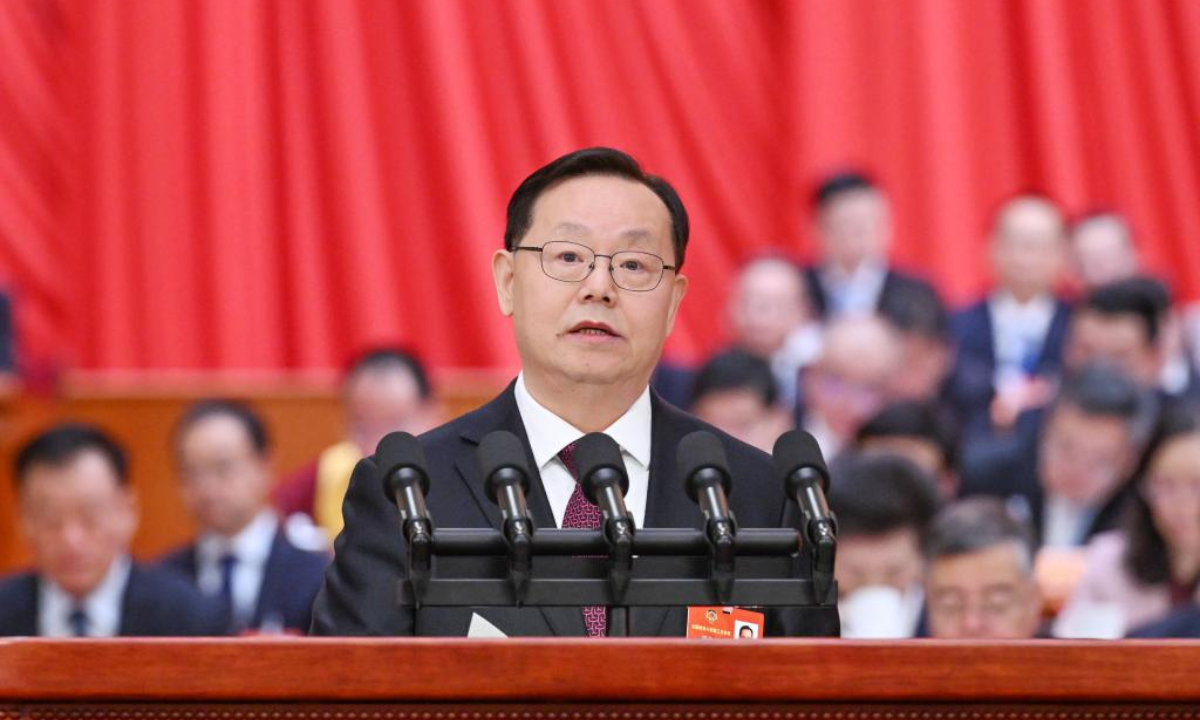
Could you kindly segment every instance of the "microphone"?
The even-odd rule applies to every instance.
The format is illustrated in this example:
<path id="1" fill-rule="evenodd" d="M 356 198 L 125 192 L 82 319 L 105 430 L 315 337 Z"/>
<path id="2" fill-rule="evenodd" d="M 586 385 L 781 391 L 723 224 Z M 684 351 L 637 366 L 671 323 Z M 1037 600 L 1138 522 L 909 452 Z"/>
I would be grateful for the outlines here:
<path id="1" fill-rule="evenodd" d="M 793 429 L 781 436 L 774 445 L 773 456 L 776 469 L 783 481 L 786 495 L 797 503 L 805 519 L 803 533 L 813 559 L 813 579 L 818 602 L 824 602 L 833 583 L 837 528 L 836 519 L 829 509 L 825 495 L 829 485 L 829 475 L 819 445 L 810 433 Z"/>
<path id="2" fill-rule="evenodd" d="M 792 430 L 781 436 L 775 444 L 773 454 L 776 469 L 783 481 L 786 495 L 797 502 L 805 518 L 805 540 L 815 547 L 836 536 L 836 521 L 829 509 L 825 495 L 829 485 L 829 475 L 819 446 L 812 434 L 799 430 Z"/>
<path id="3" fill-rule="evenodd" d="M 624 497 L 628 491 L 629 481 L 620 448 L 614 440 L 604 433 L 594 432 L 584 436 L 576 442 L 574 460 L 582 490 L 586 498 L 602 510 L 606 536 L 615 543 L 619 538 L 632 537 L 634 530 L 634 523 L 631 515 L 625 506 Z"/>
<path id="4" fill-rule="evenodd" d="M 684 437 L 677 447 L 677 465 L 680 469 L 688 496 L 700 506 L 708 522 L 707 529 L 710 540 L 716 545 L 724 544 L 726 537 L 731 543 L 736 530 L 736 524 L 728 505 L 727 497 L 731 491 L 731 475 L 723 445 L 713 433 L 701 430 L 690 433 Z"/>
<path id="5" fill-rule="evenodd" d="M 526 505 L 526 495 L 529 489 L 531 473 L 527 463 L 525 447 L 514 433 L 497 429 L 484 437 L 477 452 L 477 458 L 480 471 L 485 480 L 485 490 L 489 498 L 500 507 L 504 523 L 504 533 L 511 542 L 519 542 L 517 538 L 529 538 L 534 528 Z"/>
<path id="6" fill-rule="evenodd" d="M 415 437 L 405 432 L 391 432 L 381 440 L 376 450 L 375 459 L 382 472 L 385 495 L 397 505 L 402 522 L 402 530 L 410 546 L 429 542 L 432 531 L 432 522 L 425 505 L 425 495 L 430 487 L 425 455 L 422 447 Z"/>

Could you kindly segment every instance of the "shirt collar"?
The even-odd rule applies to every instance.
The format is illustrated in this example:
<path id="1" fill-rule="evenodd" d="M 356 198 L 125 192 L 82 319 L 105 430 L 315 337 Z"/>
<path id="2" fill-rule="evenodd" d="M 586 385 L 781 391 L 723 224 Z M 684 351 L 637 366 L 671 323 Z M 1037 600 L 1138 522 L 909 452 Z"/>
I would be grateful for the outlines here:
<path id="1" fill-rule="evenodd" d="M 518 376 L 514 391 L 516 401 L 538 468 L 544 468 L 567 445 L 578 440 L 584 433 L 543 406 L 530 394 L 525 384 L 523 372 Z M 652 407 L 648 386 L 627 411 L 603 432 L 613 438 L 626 454 L 645 468 L 649 467 L 650 462 Z"/>
<path id="2" fill-rule="evenodd" d="M 119 632 L 124 595 L 132 568 L 132 563 L 128 556 L 120 555 L 111 563 L 107 573 L 98 585 L 79 602 L 49 578 L 43 578 L 39 584 L 43 599 L 43 606 L 49 615 L 59 618 L 66 618 L 77 605 L 87 614 L 93 635 L 114 635 Z"/>
<path id="3" fill-rule="evenodd" d="M 197 550 L 198 560 L 202 562 L 218 562 L 222 554 L 231 553 L 237 557 L 238 562 L 252 565 L 265 563 L 271 549 L 278 526 L 278 518 L 272 510 L 263 510 L 244 528 L 230 539 L 214 533 L 206 533 L 197 542 Z"/>
<path id="4" fill-rule="evenodd" d="M 1042 294 L 1034 297 L 1024 303 L 1020 303 L 1012 294 L 1006 291 L 999 291 L 992 297 L 992 306 L 997 315 L 1015 315 L 1039 317 L 1052 315 L 1055 308 L 1054 298 L 1048 294 Z"/>

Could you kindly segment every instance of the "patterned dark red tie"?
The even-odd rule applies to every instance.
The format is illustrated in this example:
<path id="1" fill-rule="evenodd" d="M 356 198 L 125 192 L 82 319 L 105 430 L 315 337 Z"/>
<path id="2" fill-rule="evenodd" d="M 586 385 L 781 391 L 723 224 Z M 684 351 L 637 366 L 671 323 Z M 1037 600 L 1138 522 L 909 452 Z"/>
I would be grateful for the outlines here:
<path id="1" fill-rule="evenodd" d="M 561 450 L 558 456 L 572 477 L 577 481 L 567 505 L 562 522 L 562 528 L 600 529 L 602 522 L 602 514 L 598 506 L 590 502 L 583 494 L 574 462 L 575 443 L 570 443 Z M 589 637 L 605 637 L 607 633 L 607 615 L 605 606 L 588 606 L 582 608 L 583 617 Z"/>

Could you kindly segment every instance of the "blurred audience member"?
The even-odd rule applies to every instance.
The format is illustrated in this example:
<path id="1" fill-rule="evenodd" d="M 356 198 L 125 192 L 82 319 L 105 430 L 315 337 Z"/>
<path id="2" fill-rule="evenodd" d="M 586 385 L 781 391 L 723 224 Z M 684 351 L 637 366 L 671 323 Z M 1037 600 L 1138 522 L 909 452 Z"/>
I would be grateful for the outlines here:
<path id="1" fill-rule="evenodd" d="M 1136 382 L 1111 367 L 1090 364 L 1067 379 L 1042 425 L 1024 469 L 996 464 L 986 484 L 971 484 L 966 491 L 1012 498 L 1030 516 L 1042 546 L 1075 547 L 1083 545 L 1096 533 L 1115 528 L 1123 505 L 1131 491 L 1128 483 L 1155 422 L 1154 406 Z"/>
<path id="2" fill-rule="evenodd" d="M 853 638 L 888 638 L 912 637 L 917 633 L 924 599 L 921 584 L 924 567 L 921 550 L 924 534 L 938 507 L 938 497 L 932 480 L 907 459 L 892 455 L 847 455 L 834 463 L 833 476 L 838 479 L 831 487 L 829 501 L 838 523 L 839 543 L 836 567 L 843 636 Z"/>
<path id="3" fill-rule="evenodd" d="M 769 453 L 780 435 L 792 428 L 793 416 L 789 409 L 781 406 L 770 366 L 760 357 L 739 349 L 732 349 L 715 355 L 697 373 L 692 393 L 693 402 L 691 410 L 694 415 L 737 438 Z"/>
<path id="4" fill-rule="evenodd" d="M 848 442 L 852 441 L 861 426 L 889 401 L 889 384 L 896 373 L 901 372 L 899 347 L 895 333 L 885 322 L 874 316 L 863 316 L 835 320 L 828 326 L 821 356 L 815 364 L 806 371 L 802 378 L 804 402 L 802 426 L 813 434 L 827 459 L 835 457 Z"/>
<path id="5" fill-rule="evenodd" d="M 1124 217 L 1112 211 L 1098 210 L 1084 215 L 1075 221 L 1070 227 L 1070 246 L 1075 273 L 1083 290 L 1089 292 L 1103 285 L 1131 277 L 1140 271 L 1140 261 L 1129 223 Z"/>
<path id="6" fill-rule="evenodd" d="M 1190 363 L 1169 335 L 1175 331 L 1170 292 L 1163 283 L 1151 278 L 1138 276 L 1095 287 L 1076 310 L 1070 324 L 1064 357 L 1068 370 L 1095 361 L 1107 362 L 1121 369 L 1145 387 L 1159 390 L 1168 396 L 1194 396 L 1200 392 L 1200 384 Z"/>
<path id="7" fill-rule="evenodd" d="M 957 430 L 951 419 L 934 404 L 906 401 L 887 406 L 859 429 L 854 449 L 862 453 L 889 453 L 907 458 L 919 467 L 930 477 L 936 479 L 941 498 L 948 500 L 956 496 L 958 491 L 957 463 L 958 445 Z"/>
<path id="8" fill-rule="evenodd" d="M 138 523 L 137 502 L 128 484 L 126 456 L 120 447 L 100 429 L 84 424 L 61 424 L 37 436 L 18 451 L 15 463 L 21 529 L 32 547 L 37 570 L 0 580 L 0 636 L 83 637 L 223 635 L 225 626 L 219 609 L 174 573 L 133 563 L 128 551 Z"/>
<path id="9" fill-rule="evenodd" d="M 163 565 L 184 574 L 206 595 L 219 601 L 233 631 L 281 632 L 287 630 L 306 633 L 311 623 L 311 604 L 321 585 L 328 559 L 324 554 L 302 550 L 290 541 L 268 499 L 272 481 L 268 435 L 262 420 L 246 406 L 232 401 L 203 401 L 186 410 L 173 432 L 174 451 L 184 504 L 201 531 L 195 542 L 164 557 Z"/>
<path id="10" fill-rule="evenodd" d="M 1085 573 L 1055 625 L 1056 636 L 1118 638 L 1132 629 L 1163 618 L 1197 600 L 1197 588 L 1200 583 L 1200 427 L 1191 416 L 1173 418 L 1165 434 L 1151 454 L 1147 470 L 1131 500 L 1123 528 L 1095 536 L 1087 546 Z"/>
<path id="11" fill-rule="evenodd" d="M 820 256 L 818 263 L 806 269 L 805 278 L 815 314 L 825 318 L 872 314 L 885 305 L 896 303 L 890 296 L 903 289 L 933 290 L 927 282 L 889 267 L 888 254 L 892 232 L 889 203 L 881 189 L 867 176 L 855 171 L 828 176 L 816 189 L 813 199 Z"/>
<path id="12" fill-rule="evenodd" d="M 1044 405 L 1053 394 L 1053 381 L 1060 367 L 1069 311 L 1066 304 L 1055 297 L 1054 290 L 1064 264 L 1065 245 L 1063 216 L 1057 206 L 1045 197 L 1025 193 L 1002 204 L 994 220 L 989 249 L 996 285 L 990 296 L 956 315 L 952 325 L 959 354 L 953 380 L 952 396 L 970 434 L 1010 428 L 1023 411 Z"/>
<path id="13" fill-rule="evenodd" d="M 342 396 L 346 439 L 324 450 L 316 460 L 284 480 L 276 490 L 275 503 L 285 518 L 299 512 L 308 515 L 333 539 L 341 530 L 343 525 L 341 506 L 354 466 L 364 457 L 373 454 L 380 440 L 391 431 L 404 431 L 417 435 L 433 427 L 438 419 L 438 411 L 426 370 L 415 354 L 397 348 L 379 348 L 361 355 L 350 366 L 343 381 Z"/>
<path id="14" fill-rule="evenodd" d="M 879 315 L 896 330 L 902 371 L 893 374 L 890 384 L 891 395 L 899 400 L 944 403 L 948 394 L 948 380 L 954 364 L 954 349 L 950 332 L 948 312 L 941 299 L 931 287 L 917 285 L 897 289 L 879 309 Z"/>
<path id="15" fill-rule="evenodd" d="M 1040 626 L 1041 601 L 1033 571 L 1033 540 L 1028 526 L 1010 514 L 1004 502 L 995 498 L 976 497 L 960 501 L 944 509 L 932 523 L 925 546 L 927 566 L 925 584 L 929 635 L 941 639 L 1026 639 L 1036 636 Z"/>
<path id="16" fill-rule="evenodd" d="M 743 266 L 735 280 L 728 308 L 734 346 L 767 360 L 778 388 L 782 404 L 790 408 L 796 405 L 798 374 L 800 369 L 812 363 L 820 352 L 821 334 L 819 323 L 814 321 L 800 268 L 785 258 L 770 256 L 754 260 Z"/>

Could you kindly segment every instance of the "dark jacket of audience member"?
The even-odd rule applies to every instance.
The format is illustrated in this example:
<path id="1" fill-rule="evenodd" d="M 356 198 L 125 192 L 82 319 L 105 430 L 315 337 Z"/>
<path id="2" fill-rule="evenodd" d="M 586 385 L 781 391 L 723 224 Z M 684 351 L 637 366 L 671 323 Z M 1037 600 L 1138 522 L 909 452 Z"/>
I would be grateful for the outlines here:
<path id="1" fill-rule="evenodd" d="M 306 632 L 311 623 L 312 603 L 323 579 L 328 560 L 324 555 L 298 548 L 290 542 L 282 526 L 276 534 L 265 566 L 255 611 L 248 624 L 252 628 L 268 627 L 274 624 Z M 196 582 L 198 569 L 195 545 L 189 545 L 164 556 L 161 561 L 163 567 L 179 573 Z"/>
<path id="2" fill-rule="evenodd" d="M 121 607 L 118 635 L 128 637 L 218 636 L 226 634 L 226 620 L 218 607 L 201 596 L 191 585 L 171 571 L 133 563 Z M 39 632 L 38 598 L 40 581 L 35 573 L 21 573 L 0 582 L 0 636 L 37 636 Z"/>

